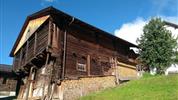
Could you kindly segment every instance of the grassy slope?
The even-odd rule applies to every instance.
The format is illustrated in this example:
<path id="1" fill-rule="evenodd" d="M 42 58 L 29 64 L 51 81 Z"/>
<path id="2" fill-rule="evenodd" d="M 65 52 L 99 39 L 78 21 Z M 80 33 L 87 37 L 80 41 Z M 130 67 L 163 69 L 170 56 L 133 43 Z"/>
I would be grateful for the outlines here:
<path id="1" fill-rule="evenodd" d="M 178 75 L 172 75 L 170 76 L 162 76 L 148 77 L 133 81 L 131 81 L 121 86 L 120 86 L 113 88 L 107 89 L 103 91 L 99 92 L 96 92 L 89 95 L 81 98 L 81 100 L 178 100 Z"/>

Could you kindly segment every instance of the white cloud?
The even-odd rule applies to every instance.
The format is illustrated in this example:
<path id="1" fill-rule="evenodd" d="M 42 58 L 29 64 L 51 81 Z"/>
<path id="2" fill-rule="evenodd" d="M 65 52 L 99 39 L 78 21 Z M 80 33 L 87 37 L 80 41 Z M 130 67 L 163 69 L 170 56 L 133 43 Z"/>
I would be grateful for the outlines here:
<path id="1" fill-rule="evenodd" d="M 136 40 L 139 36 L 140 38 L 140 36 L 143 32 L 142 29 L 143 31 L 143 26 L 148 22 L 142 18 L 138 18 L 132 22 L 126 23 L 121 26 L 121 28 L 115 30 L 114 34 L 118 37 L 119 37 L 132 43 L 136 44 Z"/>
<path id="2" fill-rule="evenodd" d="M 150 18 L 145 20 L 146 19 L 144 19 L 140 17 L 135 20 L 131 22 L 126 23 L 121 26 L 121 28 L 115 30 L 114 32 L 115 36 L 119 37 L 130 42 L 134 44 L 138 44 L 136 42 L 137 38 L 139 38 L 143 32 L 143 28 L 146 23 L 149 23 L 147 22 L 151 19 Z M 160 16 L 162 19 L 170 22 L 178 24 L 178 16 L 176 17 L 170 17 Z M 174 28 L 169 27 L 166 29 L 169 29 L 173 34 L 174 35 L 178 35 L 178 29 L 174 29 Z"/>

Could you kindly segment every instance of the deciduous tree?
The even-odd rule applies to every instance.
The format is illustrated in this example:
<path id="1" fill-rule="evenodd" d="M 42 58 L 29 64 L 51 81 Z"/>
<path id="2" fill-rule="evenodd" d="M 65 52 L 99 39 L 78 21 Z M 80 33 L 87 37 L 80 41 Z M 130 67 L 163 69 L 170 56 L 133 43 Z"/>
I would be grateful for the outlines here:
<path id="1" fill-rule="evenodd" d="M 154 18 L 150 20 L 149 23 L 144 26 L 143 33 L 140 38 L 137 39 L 138 46 L 140 47 L 140 52 L 139 50 L 140 55 L 139 58 L 143 64 L 151 68 L 157 68 L 157 72 L 160 73 L 167 67 L 171 65 L 174 61 L 173 59 L 175 55 L 175 49 L 177 45 L 177 39 L 175 39 L 172 35 L 171 31 L 167 30 L 165 26 L 164 21 L 163 21 L 159 18 Z"/>

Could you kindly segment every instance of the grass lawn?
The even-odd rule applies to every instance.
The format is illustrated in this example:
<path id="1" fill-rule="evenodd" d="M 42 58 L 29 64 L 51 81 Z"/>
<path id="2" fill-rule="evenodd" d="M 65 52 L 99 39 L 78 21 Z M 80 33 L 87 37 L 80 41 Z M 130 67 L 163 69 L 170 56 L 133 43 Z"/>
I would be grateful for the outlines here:
<path id="1" fill-rule="evenodd" d="M 169 76 L 153 76 L 151 77 L 147 76 L 138 80 L 131 81 L 120 86 L 113 88 L 108 89 L 90 94 L 87 96 L 80 98 L 80 100 L 178 100 L 178 75 L 171 75 Z"/>

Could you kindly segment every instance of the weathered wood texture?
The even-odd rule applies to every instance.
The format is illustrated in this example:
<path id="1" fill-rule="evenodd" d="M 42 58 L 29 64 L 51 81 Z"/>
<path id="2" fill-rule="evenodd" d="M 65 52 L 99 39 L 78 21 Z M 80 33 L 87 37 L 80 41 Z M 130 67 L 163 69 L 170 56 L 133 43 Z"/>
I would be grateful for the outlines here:
<path id="1" fill-rule="evenodd" d="M 44 24 L 46 25 L 41 26 L 27 41 L 20 49 L 16 54 L 14 57 L 14 61 L 13 68 L 15 70 L 21 69 L 22 66 L 24 66 L 32 60 L 32 58 L 33 58 L 37 55 L 41 53 L 46 49 L 47 45 L 48 37 L 47 39 L 48 35 L 48 24 Z"/>
<path id="2" fill-rule="evenodd" d="M 57 23 L 50 20 L 49 24 L 42 25 L 26 42 L 15 56 L 14 59 L 14 70 L 22 69 L 23 71 L 24 66 L 30 69 L 33 65 L 36 71 L 34 72 L 35 76 L 33 80 L 28 80 L 31 76 L 30 72 L 28 69 L 29 75 L 27 77 L 27 81 L 24 86 L 21 87 L 20 93 L 18 98 L 39 97 L 48 96 L 52 89 L 52 84 L 58 84 L 61 80 L 66 79 L 78 79 L 82 77 L 112 76 L 116 74 L 116 70 L 117 70 L 119 78 L 125 78 L 136 77 L 135 60 L 135 55 L 129 50 L 129 46 L 127 44 L 121 43 L 108 37 L 95 32 L 83 29 L 79 25 L 63 26 L 59 25 L 63 23 Z M 116 69 L 116 62 L 121 62 L 127 66 L 122 66 L 118 65 L 118 69 Z M 36 67 L 38 63 L 42 63 L 40 67 Z M 65 31 L 66 33 L 66 40 L 65 37 Z M 113 60 L 117 58 L 117 61 Z M 41 91 L 38 94 L 37 91 Z M 63 70 L 64 72 L 64 77 L 63 74 Z"/>
<path id="3" fill-rule="evenodd" d="M 51 54 L 51 57 L 55 57 L 55 62 L 54 66 L 55 70 L 53 72 L 53 77 L 57 77 L 59 79 L 61 78 L 62 68 L 62 58 L 64 51 L 64 33 L 66 30 L 67 34 L 66 51 L 66 55 L 65 70 L 64 68 L 66 78 L 75 78 L 93 76 L 98 76 L 113 75 L 114 69 L 113 62 L 111 59 L 115 58 L 113 57 L 118 57 L 118 61 L 126 63 L 133 65 L 132 61 L 129 61 L 130 54 L 129 48 L 128 46 L 123 44 L 124 43 L 118 43 L 118 41 L 110 39 L 109 37 L 100 34 L 95 32 L 83 29 L 78 25 L 74 25 L 65 27 L 61 27 L 60 23 L 56 23 L 52 22 L 51 25 L 47 24 L 41 26 L 28 40 L 22 47 L 19 52 L 15 55 L 14 60 L 14 69 L 18 69 L 21 66 L 23 66 L 28 63 L 35 57 L 40 53 L 41 53 L 48 47 Z M 81 71 L 77 69 L 77 65 L 78 63 L 85 64 L 86 66 L 86 71 Z M 47 45 L 49 41 L 49 32 L 51 32 L 50 35 L 50 40 L 51 46 Z M 90 56 L 90 58 L 89 59 L 86 57 Z"/>
<path id="4" fill-rule="evenodd" d="M 102 76 L 113 75 L 114 69 L 113 63 L 114 63 L 111 59 L 118 56 L 120 61 L 129 62 L 128 58 L 129 56 L 129 47 L 122 45 L 120 45 L 120 44 L 115 47 L 114 48 L 114 44 L 112 40 L 106 37 L 99 36 L 97 33 L 89 33 L 85 31 L 83 30 L 85 29 L 79 29 L 72 27 L 71 27 L 67 29 L 67 54 L 66 58 L 65 75 L 66 78 L 75 78 L 93 76 Z M 77 70 L 77 63 L 86 64 L 87 69 L 88 70 L 84 71 Z M 88 54 L 90 57 L 90 63 L 89 65 L 87 61 Z M 118 48 L 117 51 L 115 48 Z M 131 65 L 133 65 L 132 62 Z M 87 33 L 82 33 L 85 32 Z"/>
<path id="5" fill-rule="evenodd" d="M 117 66 L 118 73 L 118 77 L 119 75 L 120 80 L 130 80 L 138 78 L 137 77 L 137 71 L 135 66 L 134 65 L 130 65 L 125 63 L 118 62 L 117 64 L 118 68 Z"/>
<path id="6" fill-rule="evenodd" d="M 68 79 L 70 80 L 77 79 L 84 77 L 91 77 L 89 78 L 100 76 L 110 76 L 118 78 L 124 76 L 128 77 L 136 75 L 136 71 L 135 67 L 137 63 L 136 64 L 135 60 L 137 56 L 134 52 L 130 50 L 130 47 L 138 47 L 124 40 L 120 39 L 92 26 L 72 17 L 57 10 L 53 8 L 49 8 L 49 10 L 40 12 L 36 14 L 32 15 L 31 20 L 37 18 L 47 15 L 50 17 L 33 33 L 18 51 L 14 55 L 14 48 L 16 48 L 18 41 L 17 41 L 11 53 L 11 56 L 14 56 L 14 63 L 13 67 L 15 71 L 20 72 L 22 77 L 26 77 L 26 81 L 21 88 L 20 93 L 18 98 L 39 97 L 44 100 L 44 97 L 49 98 L 52 96 L 55 85 L 61 85 L 61 81 L 62 82 Z M 21 38 L 22 34 L 18 37 L 18 40 Z M 34 70 L 29 70 L 34 67 Z M 122 66 L 118 65 L 119 62 Z M 114 81 L 111 82 L 114 83 Z"/>

